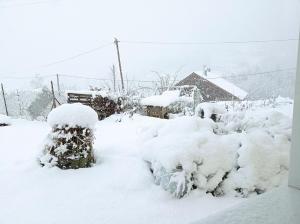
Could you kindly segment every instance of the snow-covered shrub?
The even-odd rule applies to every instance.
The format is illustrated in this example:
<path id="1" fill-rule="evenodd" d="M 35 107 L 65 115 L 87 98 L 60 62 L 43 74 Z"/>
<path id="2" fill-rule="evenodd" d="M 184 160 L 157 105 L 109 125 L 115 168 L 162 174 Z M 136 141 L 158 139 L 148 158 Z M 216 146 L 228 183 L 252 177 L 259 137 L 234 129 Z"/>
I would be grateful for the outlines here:
<path id="1" fill-rule="evenodd" d="M 189 114 L 193 107 L 193 102 L 186 100 L 181 100 L 183 101 L 178 101 L 173 103 L 168 106 L 168 112 L 174 114 L 183 113 L 188 112 Z"/>
<path id="2" fill-rule="evenodd" d="M 10 117 L 9 117 L 5 115 L 0 114 L 0 127 L 3 126 L 7 126 L 11 125 L 11 121 Z"/>
<path id="3" fill-rule="evenodd" d="M 198 104 L 196 108 L 195 109 L 195 115 L 200 117 L 203 118 L 210 118 L 215 121 L 218 121 L 220 117 L 221 114 L 225 113 L 226 110 L 225 109 L 222 105 L 218 105 L 217 103 L 209 103 L 206 102 Z"/>
<path id="4" fill-rule="evenodd" d="M 152 162 L 154 163 L 150 164 L 151 170 L 153 174 L 155 184 L 159 185 L 165 190 L 172 194 L 173 196 L 177 198 L 181 198 L 192 190 L 193 186 L 193 177 L 191 173 L 187 173 L 183 170 L 181 166 L 179 165 L 175 168 L 174 169 L 169 171 L 163 166 L 160 163 L 156 162 Z"/>
<path id="5" fill-rule="evenodd" d="M 217 196 L 229 194 L 246 197 L 252 194 L 260 194 L 281 184 L 287 176 L 288 168 L 288 158 L 291 141 L 291 119 L 285 115 L 271 108 L 262 111 L 258 108 L 252 110 L 234 111 L 223 111 L 218 122 L 213 122 L 210 118 L 188 117 L 180 117 L 168 120 L 142 133 L 144 142 L 142 155 L 145 160 L 149 162 L 156 183 L 179 199 L 193 190 L 203 191 Z"/>
<path id="6" fill-rule="evenodd" d="M 237 193 L 245 197 L 252 193 L 262 193 L 276 186 L 279 186 L 287 176 L 289 160 L 289 151 L 291 144 L 291 120 L 278 112 L 272 112 L 264 119 L 260 119 L 252 120 L 252 123 L 249 122 L 248 126 L 243 128 L 243 132 L 240 139 L 240 147 L 237 152 L 237 165 L 230 173 L 223 186 L 224 190 L 228 193 Z"/>
<path id="7" fill-rule="evenodd" d="M 124 113 L 130 113 L 128 114 L 133 115 L 134 113 L 143 114 L 144 114 L 143 106 L 141 104 L 141 96 L 139 95 L 126 95 L 121 98 L 122 102 L 122 111 L 126 112 Z"/>
<path id="8" fill-rule="evenodd" d="M 62 169 L 73 169 L 89 167 L 95 162 L 93 151 L 93 143 L 94 139 L 93 130 L 94 126 L 98 119 L 97 114 L 92 108 L 78 103 L 73 104 L 64 104 L 52 110 L 48 116 L 48 124 L 52 127 L 52 131 L 48 136 L 43 155 L 40 159 L 41 166 L 56 166 Z"/>

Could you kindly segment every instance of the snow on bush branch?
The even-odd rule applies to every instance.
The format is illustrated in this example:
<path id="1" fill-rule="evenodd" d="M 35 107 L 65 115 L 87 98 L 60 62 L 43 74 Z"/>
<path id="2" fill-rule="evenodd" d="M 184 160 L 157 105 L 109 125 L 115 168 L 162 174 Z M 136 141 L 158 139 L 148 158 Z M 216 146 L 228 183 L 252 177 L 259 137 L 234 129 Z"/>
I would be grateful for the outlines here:
<path id="1" fill-rule="evenodd" d="M 291 142 L 291 119 L 283 114 L 271 108 L 262 111 L 254 107 L 250 110 L 242 110 L 228 112 L 224 109 L 217 122 L 213 122 L 210 118 L 188 117 L 181 117 L 162 123 L 158 126 L 144 129 L 142 133 L 144 137 L 143 158 L 149 163 L 156 182 L 176 197 L 181 198 L 191 191 L 196 189 L 216 196 L 228 194 L 246 197 L 252 194 L 259 194 L 279 185 L 286 179 L 288 170 L 289 150 Z M 212 111 L 211 106 L 205 105 Z"/>

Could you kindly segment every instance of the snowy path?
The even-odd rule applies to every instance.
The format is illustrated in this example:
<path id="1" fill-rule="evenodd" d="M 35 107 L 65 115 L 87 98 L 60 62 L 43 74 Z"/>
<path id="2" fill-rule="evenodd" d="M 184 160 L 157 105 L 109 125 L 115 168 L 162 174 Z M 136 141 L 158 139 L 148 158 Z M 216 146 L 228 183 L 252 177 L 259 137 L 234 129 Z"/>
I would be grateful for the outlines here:
<path id="1" fill-rule="evenodd" d="M 132 120 L 127 118 L 120 122 L 116 122 L 116 116 L 98 123 L 96 135 L 95 148 L 97 163 L 94 167 L 88 169 L 70 170 L 62 170 L 55 168 L 41 168 L 36 161 L 37 156 L 41 148 L 41 144 L 49 129 L 46 123 L 16 120 L 14 125 L 10 127 L 0 128 L 0 155 L 0 224 L 7 224 L 36 224 L 70 223 L 74 224 L 93 223 L 189 223 L 238 203 L 241 199 L 224 197 L 216 198 L 206 195 L 198 195 L 194 193 L 180 200 L 174 199 L 167 193 L 153 183 L 152 175 L 144 161 L 139 157 L 139 130 L 144 123 L 151 124 L 159 121 L 140 116 Z"/>

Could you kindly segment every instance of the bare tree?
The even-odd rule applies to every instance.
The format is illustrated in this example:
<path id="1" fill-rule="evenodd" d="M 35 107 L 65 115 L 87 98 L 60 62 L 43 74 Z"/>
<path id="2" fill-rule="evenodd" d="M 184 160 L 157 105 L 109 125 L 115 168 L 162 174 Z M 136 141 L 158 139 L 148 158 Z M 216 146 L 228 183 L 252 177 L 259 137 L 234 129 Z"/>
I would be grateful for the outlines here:
<path id="1" fill-rule="evenodd" d="M 112 65 L 111 70 L 113 81 L 113 91 L 116 92 L 116 76 L 115 65 Z"/>
<path id="2" fill-rule="evenodd" d="M 159 93 L 160 94 L 165 91 L 170 89 L 170 88 L 174 87 L 177 80 L 177 71 L 173 76 L 169 74 L 162 74 L 156 71 L 151 71 L 157 76 L 158 80 L 155 84 L 155 87 L 156 89 Z"/>

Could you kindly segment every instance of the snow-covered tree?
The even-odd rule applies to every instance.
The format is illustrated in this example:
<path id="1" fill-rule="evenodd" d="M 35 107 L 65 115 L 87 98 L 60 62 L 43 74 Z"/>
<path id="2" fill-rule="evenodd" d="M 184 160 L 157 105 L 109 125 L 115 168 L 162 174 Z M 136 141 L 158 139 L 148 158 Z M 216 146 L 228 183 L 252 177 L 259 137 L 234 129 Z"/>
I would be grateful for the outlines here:
<path id="1" fill-rule="evenodd" d="M 52 97 L 50 90 L 46 87 L 43 87 L 41 91 L 38 94 L 34 101 L 32 102 L 31 103 L 28 108 L 28 111 L 32 119 L 35 119 L 41 116 L 45 118 L 49 111 L 51 107 Z"/>

